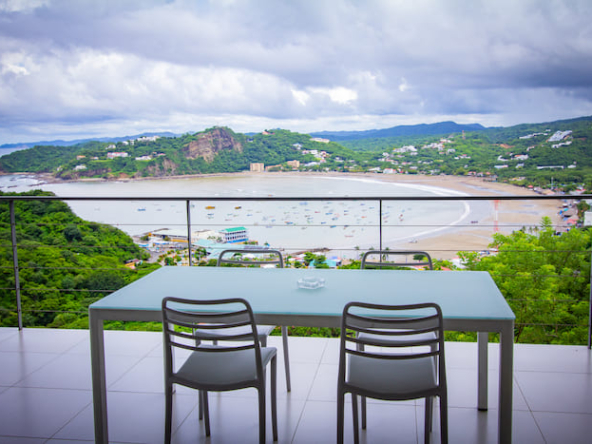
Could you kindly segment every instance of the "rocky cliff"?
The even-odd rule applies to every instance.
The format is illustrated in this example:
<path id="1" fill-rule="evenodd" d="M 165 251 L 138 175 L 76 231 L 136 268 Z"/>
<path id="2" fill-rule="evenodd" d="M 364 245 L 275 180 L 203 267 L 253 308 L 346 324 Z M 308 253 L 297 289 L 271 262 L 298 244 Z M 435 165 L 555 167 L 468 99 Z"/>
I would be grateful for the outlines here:
<path id="1" fill-rule="evenodd" d="M 216 128 L 205 133 L 199 134 L 197 140 L 192 141 L 186 146 L 183 149 L 184 154 L 187 158 L 194 159 L 201 157 L 207 162 L 212 162 L 216 154 L 223 150 L 234 150 L 242 153 L 242 145 L 234 139 L 230 132 L 223 128 Z"/>

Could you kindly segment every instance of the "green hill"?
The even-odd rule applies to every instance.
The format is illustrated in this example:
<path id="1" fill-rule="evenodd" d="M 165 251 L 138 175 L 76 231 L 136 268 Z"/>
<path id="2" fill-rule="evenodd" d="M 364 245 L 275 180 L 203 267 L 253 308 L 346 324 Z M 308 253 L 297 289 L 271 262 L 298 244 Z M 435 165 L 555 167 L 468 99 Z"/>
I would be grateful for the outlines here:
<path id="1" fill-rule="evenodd" d="M 15 201 L 15 208 L 17 216 L 16 225 L 21 295 L 25 326 L 44 326 L 66 328 L 87 328 L 88 307 L 91 303 L 120 288 L 154 269 L 154 265 L 137 265 L 134 270 L 124 266 L 126 262 L 135 259 L 142 259 L 145 254 L 127 234 L 112 226 L 82 220 L 73 213 L 67 204 L 60 201 Z M 11 240 L 9 205 L 4 201 L 0 206 L 0 242 L 5 246 L 0 251 L 0 326 L 17 326 L 16 297 Z M 54 194 L 37 190 L 22 194 L 33 196 L 49 196 Z M 14 195 L 0 192 L 0 196 Z"/>

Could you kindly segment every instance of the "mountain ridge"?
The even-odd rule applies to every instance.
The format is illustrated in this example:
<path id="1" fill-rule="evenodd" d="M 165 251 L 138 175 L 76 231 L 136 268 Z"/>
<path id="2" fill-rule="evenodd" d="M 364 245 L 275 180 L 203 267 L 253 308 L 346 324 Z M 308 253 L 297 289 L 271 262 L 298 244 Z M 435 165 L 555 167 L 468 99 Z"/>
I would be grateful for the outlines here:
<path id="1" fill-rule="evenodd" d="M 455 133 L 460 133 L 463 131 L 480 131 L 489 129 L 480 124 L 458 124 L 452 121 L 446 121 L 430 124 L 400 125 L 388 128 L 359 131 L 327 131 L 308 133 L 314 137 L 322 137 L 329 138 L 334 141 L 356 140 L 370 138 L 377 138 L 424 135 L 433 135 Z"/>
<path id="2" fill-rule="evenodd" d="M 116 143 L 139 138 L 144 137 L 160 136 L 161 137 L 177 137 L 180 135 L 167 131 L 162 132 L 145 132 L 137 135 L 117 137 L 107 137 L 91 138 L 70 140 L 68 141 L 59 139 L 51 141 L 45 141 L 29 142 L 6 144 L 0 145 L 0 149 L 24 149 L 31 148 L 35 146 L 70 146 L 88 142 L 112 142 Z"/>

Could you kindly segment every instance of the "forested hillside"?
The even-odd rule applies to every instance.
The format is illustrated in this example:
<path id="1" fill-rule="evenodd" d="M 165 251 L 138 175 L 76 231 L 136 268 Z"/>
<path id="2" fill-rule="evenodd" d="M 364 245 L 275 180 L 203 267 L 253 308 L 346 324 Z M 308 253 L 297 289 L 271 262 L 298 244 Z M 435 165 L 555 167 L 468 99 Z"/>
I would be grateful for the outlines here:
<path id="1" fill-rule="evenodd" d="M 85 221 L 74 215 L 68 205 L 60 201 L 16 201 L 15 206 L 20 282 L 25 326 L 42 326 L 72 328 L 87 327 L 88 305 L 113 291 L 120 288 L 154 269 L 155 265 L 135 264 L 133 268 L 126 267 L 125 263 L 135 259 L 142 259 L 146 253 L 133 243 L 130 237 L 118 229 L 108 225 Z M 11 239 L 9 205 L 3 201 L 0 205 L 0 278 L 0 326 L 17 326 L 16 298 Z M 53 193 L 38 191 L 23 193 L 32 196 L 49 195 Z M 3 197 L 11 195 L 0 192 Z"/>
<path id="2" fill-rule="evenodd" d="M 529 185 L 570 191 L 580 186 L 592 191 L 592 116 L 562 121 L 520 125 L 504 128 L 491 128 L 452 134 L 399 136 L 377 137 L 390 132 L 372 131 L 350 134 L 351 139 L 338 142 L 280 129 L 249 135 L 237 133 L 228 128 L 216 127 L 198 133 L 172 137 L 144 137 L 112 143 L 93 141 L 69 147 L 38 146 L 0 157 L 0 172 L 50 173 L 57 178 L 73 180 L 85 178 L 116 179 L 248 171 L 253 163 L 263 164 L 268 171 L 363 172 L 441 175 L 476 175 L 525 186 Z M 445 125 L 430 128 L 449 128 Z"/>
<path id="3" fill-rule="evenodd" d="M 0 159 L 0 170 L 6 172 L 54 173 L 56 177 L 64 179 L 76 179 L 88 177 L 112 178 L 133 177 L 150 177 L 247 171 L 252 163 L 263 163 L 267 166 L 291 169 L 285 162 L 297 160 L 303 164 L 319 162 L 318 158 L 312 152 L 323 150 L 332 158 L 330 164 L 337 158 L 362 160 L 366 157 L 334 143 L 321 143 L 313 141 L 310 136 L 283 130 L 277 130 L 249 136 L 237 133 L 227 128 L 212 128 L 202 132 L 175 137 L 144 138 L 116 143 L 90 142 L 68 148 L 40 146 L 12 153 Z"/>

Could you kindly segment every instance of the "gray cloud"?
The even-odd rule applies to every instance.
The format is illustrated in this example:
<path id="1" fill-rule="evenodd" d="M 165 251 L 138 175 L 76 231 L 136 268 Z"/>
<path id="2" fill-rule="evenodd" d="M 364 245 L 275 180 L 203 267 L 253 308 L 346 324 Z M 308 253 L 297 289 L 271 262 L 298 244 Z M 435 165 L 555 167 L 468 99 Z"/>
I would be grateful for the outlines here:
<path id="1" fill-rule="evenodd" d="M 148 130 L 197 131 L 214 124 L 225 124 L 243 132 L 278 126 L 306 132 L 323 129 L 363 129 L 447 119 L 496 125 L 549 120 L 592 114 L 592 2 L 587 0 L 417 1 L 390 0 L 361 2 L 352 0 L 248 1 L 156 1 L 6 0 L 0 3 L 0 143 L 57 137 L 73 138 L 87 135 L 116 135 Z"/>

